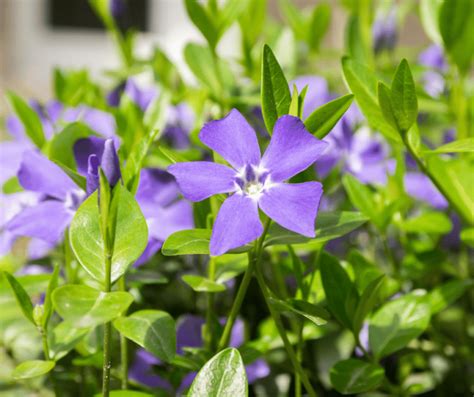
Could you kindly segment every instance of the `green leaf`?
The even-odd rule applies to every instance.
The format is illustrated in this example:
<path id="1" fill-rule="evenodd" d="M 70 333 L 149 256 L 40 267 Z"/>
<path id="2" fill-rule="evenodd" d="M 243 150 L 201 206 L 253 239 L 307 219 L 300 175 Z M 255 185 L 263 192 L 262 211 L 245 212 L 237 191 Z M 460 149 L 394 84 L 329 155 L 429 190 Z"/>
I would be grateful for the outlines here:
<path id="1" fill-rule="evenodd" d="M 261 103 L 262 101 L 262 112 L 266 128 L 271 136 L 273 128 L 276 121 L 279 117 L 288 113 L 291 101 L 291 96 L 288 83 L 278 62 L 269 46 L 265 45 L 263 49 L 262 62 Z"/>
<path id="2" fill-rule="evenodd" d="M 331 383 L 337 391 L 343 394 L 351 394 L 367 392 L 374 389 L 380 385 L 384 378 L 384 370 L 380 365 L 367 362 L 353 358 L 337 362 L 330 370 L 330 377 Z"/>
<path id="3" fill-rule="evenodd" d="M 218 32 L 216 26 L 214 25 L 212 17 L 208 13 L 206 9 L 198 1 L 192 0 L 185 0 L 185 4 L 187 13 L 189 17 L 193 23 L 204 36 L 208 42 L 211 48 L 215 48 L 219 39 Z"/>
<path id="4" fill-rule="evenodd" d="M 15 193 L 23 191 L 23 188 L 19 182 L 18 178 L 17 176 L 13 176 L 5 181 L 3 184 L 2 189 L 2 193 L 6 194 L 6 195 Z"/>
<path id="5" fill-rule="evenodd" d="M 420 0 L 419 8 L 420 10 L 420 17 L 424 30 L 428 36 L 434 43 L 441 44 L 442 41 L 438 26 L 439 15 L 440 7 L 444 0 Z"/>
<path id="6" fill-rule="evenodd" d="M 86 189 L 86 178 L 63 164 L 54 160 L 53 161 L 54 163 L 64 171 L 79 188 L 85 191 Z"/>
<path id="7" fill-rule="evenodd" d="M 163 131 L 167 121 L 168 114 L 168 110 L 171 100 L 171 93 L 167 90 L 162 90 L 159 96 L 153 100 L 146 110 L 143 119 L 146 129 L 150 131 L 150 133 L 146 135 L 146 138 L 144 143 L 138 145 L 142 147 L 146 144 L 151 145 L 151 143 L 155 138 L 158 131 Z M 138 149 L 139 154 L 144 149 Z M 137 144 L 135 142 L 135 147 Z"/>
<path id="8" fill-rule="evenodd" d="M 54 134 L 48 146 L 48 155 L 49 159 L 57 163 L 59 163 L 67 167 L 72 170 L 76 170 L 76 165 L 74 153 L 73 151 L 74 145 L 80 138 L 87 138 L 96 134 L 86 125 L 79 122 L 75 122 L 67 125 L 59 134 Z"/>
<path id="9" fill-rule="evenodd" d="M 355 177 L 349 174 L 343 176 L 342 182 L 351 202 L 355 208 L 359 210 L 368 217 L 375 223 L 378 228 L 382 226 L 378 220 L 378 213 L 374 198 L 371 189 L 367 186 L 358 181 Z"/>
<path id="10" fill-rule="evenodd" d="M 321 257 L 321 261 L 320 268 L 322 281 L 328 306 L 330 310 L 342 325 L 349 329 L 352 329 L 355 310 L 358 305 L 359 297 L 356 289 L 346 272 L 339 263 L 338 259 L 324 252 Z"/>
<path id="11" fill-rule="evenodd" d="M 284 300 L 271 298 L 270 302 L 278 311 L 283 312 L 289 312 L 297 314 L 309 320 L 318 326 L 326 324 L 330 316 L 328 312 L 323 308 L 303 300 L 294 299 Z"/>
<path id="12" fill-rule="evenodd" d="M 371 350 L 379 358 L 395 352 L 405 347 L 411 340 L 416 338 L 423 333 L 429 324 L 431 312 L 429 304 L 425 302 L 425 298 L 421 296 L 417 296 L 410 294 L 384 304 L 371 319 L 369 325 L 369 341 Z"/>
<path id="13" fill-rule="evenodd" d="M 118 291 L 105 293 L 84 285 L 73 285 L 69 284 L 58 288 L 52 293 L 52 300 L 55 308 L 59 315 L 79 328 L 93 327 L 110 321 L 116 318 L 120 315 L 130 306 L 133 301 L 133 296 L 127 292 Z"/>
<path id="14" fill-rule="evenodd" d="M 433 315 L 441 311 L 461 297 L 464 294 L 468 287 L 471 287 L 474 283 L 470 280 L 453 280 L 437 287 L 430 292 L 427 297 L 429 304 L 431 308 L 431 314 Z"/>
<path id="15" fill-rule="evenodd" d="M 48 326 L 49 320 L 52 314 L 53 310 L 52 302 L 51 298 L 53 291 L 57 288 L 58 284 L 59 274 L 59 265 L 56 264 L 49 282 L 47 290 L 45 296 L 43 311 L 42 322 L 42 327 L 46 330 Z"/>
<path id="16" fill-rule="evenodd" d="M 113 323 L 115 328 L 123 335 L 162 360 L 169 362 L 173 359 L 176 353 L 176 340 L 175 323 L 172 317 L 166 312 L 155 310 L 140 310 L 127 317 L 119 317 Z"/>
<path id="17" fill-rule="evenodd" d="M 113 239 L 111 278 L 113 283 L 125 273 L 130 264 L 137 260 L 145 248 L 148 240 L 147 225 L 139 207 L 133 196 L 119 184 L 115 188 L 115 195 L 117 202 L 117 213 L 115 235 Z M 98 282 L 103 283 L 105 278 L 104 242 L 102 236 L 99 222 L 98 193 L 94 192 L 78 209 L 71 223 L 70 230 L 70 239 L 73 250 L 80 263 L 89 274 Z"/>
<path id="18" fill-rule="evenodd" d="M 474 247 L 474 228 L 472 227 L 470 228 L 466 228 L 461 231 L 460 236 L 461 240 L 466 244 L 472 247 Z"/>
<path id="19" fill-rule="evenodd" d="M 387 138 L 396 142 L 402 142 L 398 133 L 385 119 L 378 105 L 377 90 L 377 77 L 375 73 L 366 66 L 355 61 L 348 57 L 342 57 L 342 66 L 346 82 L 355 97 L 357 103 L 373 129 L 379 131 Z"/>
<path id="20" fill-rule="evenodd" d="M 110 391 L 109 396 L 112 397 L 153 397 L 153 395 L 147 393 L 129 390 L 112 390 L 114 391 Z M 95 397 L 102 397 L 102 393 L 100 393 L 95 395 Z"/>
<path id="21" fill-rule="evenodd" d="M 132 192 L 135 192 L 138 186 L 139 176 L 142 166 L 144 160 L 147 154 L 150 147 L 158 134 L 158 130 L 151 130 L 144 138 L 134 144 L 127 158 L 126 164 L 122 172 L 124 182 L 128 190 Z"/>
<path id="22" fill-rule="evenodd" d="M 38 148 L 42 148 L 46 140 L 44 134 L 43 127 L 39 115 L 22 99 L 11 91 L 6 92 L 6 98 L 12 108 L 12 109 L 23 125 L 26 133 L 31 140 Z"/>
<path id="23" fill-rule="evenodd" d="M 197 292 L 220 292 L 225 291 L 226 287 L 222 284 L 203 277 L 196 275 L 182 275 L 182 280 L 187 284 L 194 290 Z"/>
<path id="24" fill-rule="evenodd" d="M 321 3 L 316 6 L 313 10 L 309 24 L 307 41 L 311 50 L 316 51 L 320 48 L 320 44 L 330 25 L 331 19 L 331 9 L 329 4 L 325 3 Z"/>
<path id="25" fill-rule="evenodd" d="M 448 143 L 437 148 L 433 150 L 428 150 L 424 151 L 424 154 L 450 153 L 474 153 L 474 138 L 464 138 L 466 139 L 461 139 Z"/>
<path id="26" fill-rule="evenodd" d="M 344 212 L 335 212 L 319 213 L 316 222 L 316 237 L 311 239 L 285 229 L 275 223 L 271 225 L 267 236 L 263 246 L 281 245 L 310 243 L 318 244 L 338 238 L 351 232 L 366 223 L 368 219 L 367 217 L 358 212 L 342 211 Z"/>
<path id="27" fill-rule="evenodd" d="M 188 397 L 219 397 L 223 396 L 244 397 L 248 396 L 248 389 L 246 373 L 241 356 L 237 349 L 229 348 L 222 351 L 209 360 L 199 372 L 192 384 L 188 393 Z"/>
<path id="28" fill-rule="evenodd" d="M 405 231 L 405 232 L 418 233 L 446 234 L 450 232 L 452 228 L 452 223 L 449 217 L 445 214 L 440 212 L 436 212 L 432 211 L 423 213 L 415 217 L 405 220 L 401 225 L 401 229 Z"/>
<path id="29" fill-rule="evenodd" d="M 379 291 L 383 284 L 385 275 L 381 275 L 374 280 L 370 282 L 364 290 L 359 300 L 354 316 L 353 322 L 353 326 L 354 334 L 358 336 L 364 321 L 367 316 L 372 310 L 376 304 L 379 297 Z"/>
<path id="30" fill-rule="evenodd" d="M 394 114 L 392 100 L 391 96 L 392 94 L 390 88 L 380 81 L 378 84 L 378 102 L 383 115 L 388 123 L 394 128 L 398 130 L 398 126 Z"/>
<path id="31" fill-rule="evenodd" d="M 348 94 L 329 102 L 312 112 L 310 116 L 305 121 L 306 128 L 319 139 L 323 139 L 332 129 L 348 109 L 352 103 L 354 95 Z"/>
<path id="32" fill-rule="evenodd" d="M 28 294 L 22 286 L 16 279 L 14 276 L 7 272 L 3 271 L 2 273 L 9 284 L 20 307 L 25 317 L 34 325 L 36 325 L 33 316 L 33 305 L 30 298 Z"/>
<path id="33" fill-rule="evenodd" d="M 64 321 L 55 326 L 52 330 L 48 330 L 48 338 L 50 353 L 53 359 L 57 361 L 63 357 L 78 345 L 81 340 L 89 333 L 90 329 L 88 328 L 78 328 L 72 323 L 68 321 Z"/>
<path id="34" fill-rule="evenodd" d="M 461 160 L 451 160 L 439 158 L 438 156 L 429 156 L 427 159 L 427 164 L 431 174 L 440 185 L 444 187 L 444 192 L 455 205 L 455 209 L 470 225 L 474 225 L 474 211 L 471 210 L 474 208 L 474 194 L 472 190 L 474 187 L 471 176 L 474 168 L 471 164 Z"/>
<path id="35" fill-rule="evenodd" d="M 163 255 L 168 256 L 199 254 L 209 255 L 209 243 L 212 231 L 209 229 L 192 229 L 190 230 L 186 230 L 175 232 L 168 237 L 163 245 L 162 250 Z"/>
<path id="36" fill-rule="evenodd" d="M 15 368 L 12 374 L 13 379 L 18 380 L 22 380 L 29 379 L 44 375 L 51 371 L 55 366 L 55 361 L 31 360 L 32 361 L 27 361 L 20 364 Z"/>
<path id="37" fill-rule="evenodd" d="M 467 73 L 472 63 L 474 48 L 474 42 L 472 38 L 474 30 L 474 3 L 470 0 L 457 0 L 453 2 L 446 1 L 442 3 L 439 13 L 439 26 L 444 45 L 448 53 L 460 69 L 462 73 Z"/>
<path id="38" fill-rule="evenodd" d="M 418 105 L 414 80 L 409 66 L 407 60 L 403 59 L 396 70 L 391 87 L 391 95 L 392 111 L 397 124 L 400 131 L 408 131 L 415 121 L 418 113 Z"/>
<path id="39" fill-rule="evenodd" d="M 281 14 L 287 21 L 295 35 L 298 40 L 307 40 L 308 36 L 307 32 L 309 27 L 309 22 L 305 16 L 300 10 L 300 9 L 293 4 L 291 0 L 279 0 L 279 6 L 281 10 Z"/>

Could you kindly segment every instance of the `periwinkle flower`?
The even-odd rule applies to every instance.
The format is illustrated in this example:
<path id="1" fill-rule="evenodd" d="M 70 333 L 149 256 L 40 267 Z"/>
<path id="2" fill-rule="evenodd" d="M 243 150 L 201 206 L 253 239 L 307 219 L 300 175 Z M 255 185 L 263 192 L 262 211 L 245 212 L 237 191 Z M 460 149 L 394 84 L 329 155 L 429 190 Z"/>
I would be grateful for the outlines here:
<path id="1" fill-rule="evenodd" d="M 404 183 L 406 192 L 412 197 L 428 204 L 437 209 L 445 209 L 448 207 L 448 203 L 444 196 L 439 191 L 430 179 L 423 173 L 413 171 L 415 172 L 407 172 L 404 177 Z"/>
<path id="2" fill-rule="evenodd" d="M 158 95 L 158 91 L 156 87 L 150 87 L 144 88 L 138 85 L 134 79 L 129 78 L 126 83 L 124 89 L 124 94 L 128 96 L 130 100 L 134 103 L 144 112 L 146 111 L 148 107 L 151 103 Z"/>
<path id="3" fill-rule="evenodd" d="M 195 117 L 193 111 L 185 102 L 172 106 L 172 105 L 168 107 L 167 122 L 164 131 L 162 139 L 166 142 L 170 144 L 170 146 L 176 149 L 185 149 L 190 145 L 189 135 L 193 127 Z"/>
<path id="4" fill-rule="evenodd" d="M 398 33 L 397 32 L 397 28 L 396 9 L 392 7 L 390 10 L 378 13 L 372 27 L 373 45 L 374 52 L 377 54 L 383 51 L 383 50 L 392 51 L 395 47 L 397 40 Z"/>
<path id="5" fill-rule="evenodd" d="M 117 19 L 121 17 L 126 11 L 126 4 L 125 0 L 109 0 L 109 9 L 112 16 Z"/>
<path id="6" fill-rule="evenodd" d="M 210 242 L 210 254 L 216 256 L 255 240 L 263 233 L 263 228 L 259 215 L 259 209 L 281 226 L 300 234 L 310 237 L 315 237 L 314 224 L 322 194 L 322 186 L 320 182 L 288 183 L 284 182 L 309 167 L 324 151 L 327 145 L 309 133 L 300 119 L 287 115 L 280 117 L 275 124 L 271 140 L 263 156 L 261 156 L 256 134 L 244 117 L 235 108 L 225 118 L 207 123 L 198 136 L 203 143 L 223 157 L 231 166 L 205 161 L 178 163 L 169 167 L 169 172 L 175 177 L 184 197 L 192 201 L 200 201 L 219 193 L 231 193 L 222 205 L 215 221 Z"/>
<path id="7" fill-rule="evenodd" d="M 420 64 L 430 69 L 424 72 L 421 79 L 426 93 L 433 97 L 439 97 L 445 93 L 446 89 L 446 83 L 444 75 L 448 67 L 442 48 L 437 45 L 432 45 L 420 54 L 418 59 Z"/>
<path id="8" fill-rule="evenodd" d="M 448 66 L 443 50 L 439 45 L 433 44 L 427 48 L 427 49 L 420 53 L 418 60 L 421 65 L 444 72 L 447 70 Z"/>

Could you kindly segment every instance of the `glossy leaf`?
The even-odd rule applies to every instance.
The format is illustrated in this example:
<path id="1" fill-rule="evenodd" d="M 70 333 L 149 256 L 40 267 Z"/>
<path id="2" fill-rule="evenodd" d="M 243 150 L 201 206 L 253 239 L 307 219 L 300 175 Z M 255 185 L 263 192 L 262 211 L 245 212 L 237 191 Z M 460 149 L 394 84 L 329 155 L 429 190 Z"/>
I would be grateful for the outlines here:
<path id="1" fill-rule="evenodd" d="M 262 74 L 261 93 L 262 113 L 267 130 L 271 135 L 275 122 L 279 117 L 288 113 L 291 101 L 291 96 L 287 81 L 278 62 L 269 46 L 265 45 L 263 49 L 262 62 Z"/>
<path id="2" fill-rule="evenodd" d="M 392 111 L 397 124 L 400 131 L 408 131 L 415 121 L 418 113 L 418 105 L 414 80 L 410 68 L 406 59 L 403 59 L 399 65 L 392 80 L 391 91 Z"/>
<path id="3" fill-rule="evenodd" d="M 453 280 L 437 287 L 430 292 L 427 297 L 431 310 L 432 315 L 437 313 L 441 311 L 453 303 L 463 295 L 467 289 L 473 285 L 473 282 L 469 280 Z"/>
<path id="4" fill-rule="evenodd" d="M 354 95 L 349 94 L 331 101 L 320 107 L 311 113 L 305 121 L 305 125 L 309 132 L 313 133 L 317 138 L 322 139 L 330 132 L 348 109 L 352 103 Z"/>
<path id="5" fill-rule="evenodd" d="M 337 391 L 343 394 L 351 394 L 367 392 L 374 389 L 381 384 L 384 378 L 384 369 L 379 365 L 352 358 L 338 362 L 330 369 L 330 375 L 331 383 Z"/>
<path id="6" fill-rule="evenodd" d="M 116 226 L 112 253 L 111 278 L 113 282 L 123 275 L 127 269 L 141 254 L 147 245 L 148 237 L 146 222 L 137 203 L 132 195 L 123 187 L 119 183 L 115 190 L 117 205 Z M 98 282 L 103 283 L 105 278 L 104 245 L 99 222 L 98 192 L 94 192 L 78 209 L 70 225 L 70 237 L 71 245 L 77 258 L 86 271 Z"/>
<path id="7" fill-rule="evenodd" d="M 315 305 L 305 301 L 296 299 L 283 300 L 277 299 L 271 299 L 271 303 L 278 311 L 283 312 L 289 312 L 297 314 L 305 318 L 313 323 L 318 326 L 326 324 L 330 316 L 326 310 L 320 306 Z"/>
<path id="8" fill-rule="evenodd" d="M 189 230 L 185 230 L 176 232 L 169 236 L 163 245 L 162 250 L 163 255 L 170 256 L 196 254 L 202 254 L 209 255 L 209 243 L 212 231 L 208 229 L 193 229 Z"/>
<path id="9" fill-rule="evenodd" d="M 368 284 L 360 297 L 359 301 L 356 308 L 353 320 L 353 330 L 355 335 L 359 335 L 361 329 L 364 321 L 367 316 L 372 310 L 375 306 L 379 297 L 379 292 L 383 284 L 384 279 L 384 275 L 377 278 Z"/>
<path id="10" fill-rule="evenodd" d="M 61 317 L 70 322 L 79 328 L 93 327 L 110 321 L 116 318 L 126 310 L 130 306 L 133 301 L 133 296 L 127 292 L 118 291 L 105 293 L 84 285 L 74 285 L 70 284 L 58 288 L 53 292 L 52 299 L 55 308 Z"/>
<path id="11" fill-rule="evenodd" d="M 417 233 L 424 233 L 445 234 L 450 232 L 452 228 L 452 224 L 451 221 L 447 215 L 441 212 L 436 212 L 426 212 L 419 215 L 415 217 L 405 220 L 401 225 L 402 230 L 406 232 Z"/>
<path id="12" fill-rule="evenodd" d="M 437 148 L 433 150 L 428 150 L 423 153 L 426 154 L 449 153 L 474 153 L 474 138 L 464 138 L 466 139 L 461 139 L 448 143 Z"/>
<path id="13" fill-rule="evenodd" d="M 193 0 L 185 0 L 185 4 L 187 13 L 190 19 L 203 35 L 206 39 L 211 47 L 215 48 L 219 38 L 218 35 L 217 29 L 211 17 L 206 9 L 200 2 Z"/>
<path id="14" fill-rule="evenodd" d="M 248 389 L 246 373 L 240 353 L 235 348 L 229 348 L 222 351 L 209 360 L 199 372 L 192 384 L 188 393 L 188 397 L 219 397 L 223 396 L 242 397 L 248 396 Z"/>
<path id="15" fill-rule="evenodd" d="M 12 374 L 13 379 L 18 380 L 22 380 L 29 379 L 41 376 L 46 374 L 52 370 L 55 366 L 55 361 L 31 360 L 32 361 L 27 361 L 20 364 L 15 368 Z"/>
<path id="16" fill-rule="evenodd" d="M 427 327 L 429 323 L 431 314 L 429 305 L 422 296 L 417 296 L 410 294 L 388 302 L 379 309 L 370 320 L 369 327 L 369 339 L 370 347 L 376 357 L 383 357 L 404 348 L 411 340 L 417 338 Z"/>
<path id="17" fill-rule="evenodd" d="M 388 138 L 396 142 L 401 142 L 398 132 L 386 121 L 378 105 L 377 90 L 377 78 L 375 73 L 366 66 L 347 57 L 342 58 L 342 66 L 346 82 L 352 92 L 355 96 L 356 101 L 369 123 L 375 130 L 379 131 Z"/>
<path id="18" fill-rule="evenodd" d="M 220 292 L 225 291 L 226 287 L 222 284 L 197 275 L 182 275 L 182 280 L 191 287 L 194 291 L 199 292 Z"/>
<path id="19" fill-rule="evenodd" d="M 65 356 L 70 351 L 76 347 L 86 336 L 90 330 L 89 328 L 80 328 L 68 321 L 63 321 L 55 326 L 54 328 L 48 330 L 48 338 L 50 354 L 55 361 L 56 361 Z"/>
<path id="20" fill-rule="evenodd" d="M 53 311 L 52 298 L 52 294 L 58 286 L 59 274 L 59 265 L 55 265 L 52 275 L 49 282 L 45 297 L 43 308 L 42 327 L 46 330 Z"/>
<path id="21" fill-rule="evenodd" d="M 321 277 L 326 297 L 328 307 L 341 324 L 347 328 L 352 330 L 355 310 L 359 302 L 359 297 L 356 289 L 345 270 L 341 266 L 336 258 L 330 255 L 324 253 L 320 260 L 320 267 Z"/>
<path id="22" fill-rule="evenodd" d="M 127 317 L 119 317 L 113 322 L 114 326 L 122 335 L 136 343 L 157 357 L 164 361 L 169 362 L 173 359 L 176 352 L 176 340 L 175 323 L 172 317 L 166 312 L 155 310 L 141 310 Z"/>
<path id="23" fill-rule="evenodd" d="M 21 98 L 12 92 L 6 92 L 6 98 L 13 110 L 16 115 L 20 120 L 23 125 L 26 134 L 31 140 L 38 148 L 42 148 L 42 147 L 46 141 L 44 133 L 43 128 L 39 115 Z"/>
<path id="24" fill-rule="evenodd" d="M 28 294 L 22 286 L 16 279 L 14 276 L 7 272 L 1 272 L 9 284 L 20 307 L 25 317 L 34 325 L 36 325 L 33 316 L 33 305 L 30 298 Z"/>

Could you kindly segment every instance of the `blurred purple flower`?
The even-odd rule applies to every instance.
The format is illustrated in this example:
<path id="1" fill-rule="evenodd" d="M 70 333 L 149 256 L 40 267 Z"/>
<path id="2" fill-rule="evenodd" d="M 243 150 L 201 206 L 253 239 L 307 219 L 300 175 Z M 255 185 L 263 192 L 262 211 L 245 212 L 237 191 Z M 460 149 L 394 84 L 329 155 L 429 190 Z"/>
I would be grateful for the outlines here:
<path id="1" fill-rule="evenodd" d="M 444 75 L 448 67 L 442 48 L 437 45 L 432 45 L 420 54 L 418 59 L 420 64 L 430 69 L 424 72 L 421 78 L 426 93 L 433 97 L 439 97 L 446 92 L 446 83 Z"/>
<path id="2" fill-rule="evenodd" d="M 433 44 L 427 48 L 427 49 L 420 53 L 418 60 L 421 65 L 444 72 L 447 71 L 448 65 L 445 58 L 443 50 L 439 45 Z"/>
<path id="3" fill-rule="evenodd" d="M 327 81 L 323 77 L 311 75 L 301 76 L 290 82 L 290 90 L 292 90 L 294 84 L 300 94 L 307 85 L 307 88 L 302 115 L 304 120 L 316 109 L 332 99 L 329 90 Z"/>
<path id="4" fill-rule="evenodd" d="M 124 0 L 109 0 L 109 7 L 111 15 L 116 19 L 120 17 L 125 13 L 127 8 L 126 1 Z"/>
<path id="5" fill-rule="evenodd" d="M 185 103 L 181 103 L 177 105 L 168 107 L 168 116 L 162 139 L 175 149 L 184 149 L 188 147 L 190 142 L 189 139 L 189 135 L 193 127 L 195 117 L 191 108 Z"/>
<path id="6" fill-rule="evenodd" d="M 132 102 L 136 104 L 144 113 L 148 107 L 153 100 L 158 96 L 158 89 L 155 87 L 143 88 L 138 85 L 134 79 L 130 78 L 126 82 L 124 90 L 124 94 L 128 96 Z"/>
<path id="7" fill-rule="evenodd" d="M 372 27 L 373 45 L 374 51 L 376 55 L 384 50 L 391 51 L 395 48 L 397 41 L 398 36 L 397 27 L 397 17 L 395 8 L 391 8 L 390 10 L 383 12 L 378 12 Z"/>
<path id="8" fill-rule="evenodd" d="M 448 203 L 444 197 L 427 176 L 420 172 L 406 172 L 404 179 L 405 191 L 411 196 L 430 205 L 434 208 L 439 209 L 445 209 L 448 207 Z"/>
<path id="9" fill-rule="evenodd" d="M 222 204 L 214 224 L 210 245 L 211 255 L 216 256 L 255 240 L 262 234 L 263 228 L 259 216 L 259 208 L 277 223 L 286 228 L 309 237 L 314 237 L 314 224 L 322 192 L 322 185 L 318 182 L 310 182 L 290 184 L 283 182 L 309 167 L 326 149 L 327 144 L 317 139 L 306 130 L 301 120 L 289 115 L 283 116 L 277 120 L 270 143 L 262 157 L 255 132 L 242 115 L 235 108 L 225 118 L 207 123 L 200 132 L 200 138 L 203 143 L 226 159 L 232 168 L 221 164 L 203 161 L 180 163 L 170 166 L 168 170 L 176 179 L 184 197 L 192 201 L 200 201 L 219 193 L 232 193 Z"/>
<path id="10" fill-rule="evenodd" d="M 180 230 L 190 229 L 194 228 L 193 212 L 191 204 L 185 200 L 178 198 L 179 190 L 175 180 L 169 173 L 158 169 L 142 169 L 140 176 L 140 181 L 136 195 L 136 199 L 144 215 L 148 225 L 149 235 L 149 239 L 148 244 L 144 252 L 134 265 L 138 266 L 149 260 L 160 248 L 168 236 Z"/>

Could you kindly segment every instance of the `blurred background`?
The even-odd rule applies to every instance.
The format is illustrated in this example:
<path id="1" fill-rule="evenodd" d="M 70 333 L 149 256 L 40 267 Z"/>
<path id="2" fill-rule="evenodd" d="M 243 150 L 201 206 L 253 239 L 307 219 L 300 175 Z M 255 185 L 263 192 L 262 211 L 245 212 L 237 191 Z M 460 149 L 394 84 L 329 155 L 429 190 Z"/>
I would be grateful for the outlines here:
<path id="1" fill-rule="evenodd" d="M 0 89 L 2 93 L 8 88 L 27 98 L 35 97 L 39 100 L 45 100 L 51 97 L 52 72 L 54 67 L 78 69 L 87 67 L 94 78 L 107 79 L 106 71 L 116 68 L 121 62 L 113 42 L 107 36 L 101 23 L 90 7 L 88 0 L 0 0 Z M 119 20 L 122 28 L 133 27 L 140 32 L 137 39 L 137 48 L 138 56 L 147 56 L 152 50 L 155 43 L 159 45 L 177 65 L 185 78 L 191 79 L 191 74 L 186 69 L 182 54 L 185 43 L 191 41 L 204 42 L 202 37 L 187 17 L 183 0 L 134 0 L 127 2 L 127 10 Z M 331 0 L 332 10 L 331 25 L 322 46 L 336 50 L 343 49 L 346 14 L 338 0 Z M 399 45 L 415 48 L 420 48 L 428 42 L 416 16 L 408 16 L 399 30 Z M 238 29 L 234 26 L 226 35 L 219 45 L 220 55 L 232 57 L 239 53 Z M 268 0 L 268 15 L 277 22 L 283 18 L 278 9 L 277 0 Z M 295 4 L 302 8 L 319 3 L 315 0 L 294 0 Z M 374 0 L 374 6 L 378 7 L 393 4 L 393 0 Z M 4 115 L 7 110 L 3 94 L 0 103 L 0 115 Z"/>

